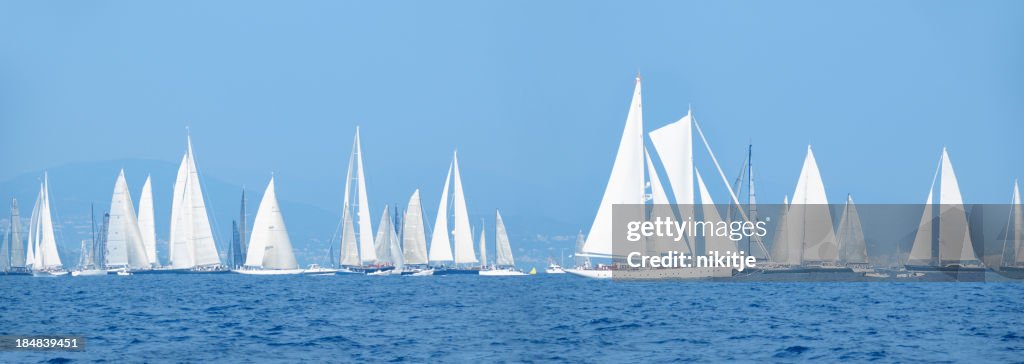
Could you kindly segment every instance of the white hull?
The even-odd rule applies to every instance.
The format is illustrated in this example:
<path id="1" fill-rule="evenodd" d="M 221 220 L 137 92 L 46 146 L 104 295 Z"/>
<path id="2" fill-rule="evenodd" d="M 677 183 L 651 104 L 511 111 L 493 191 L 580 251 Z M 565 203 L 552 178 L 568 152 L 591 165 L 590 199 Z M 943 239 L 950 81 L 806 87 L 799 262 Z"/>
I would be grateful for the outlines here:
<path id="1" fill-rule="evenodd" d="M 545 273 L 548 274 L 566 274 L 566 272 L 562 267 L 558 266 L 551 266 L 547 268 L 546 267 Z"/>
<path id="2" fill-rule="evenodd" d="M 401 275 L 401 271 L 394 269 L 390 269 L 392 270 L 381 270 L 366 274 L 372 276 L 384 276 L 397 275 Z"/>
<path id="3" fill-rule="evenodd" d="M 70 274 L 66 271 L 33 271 L 32 273 L 33 277 L 57 277 L 64 276 Z"/>
<path id="4" fill-rule="evenodd" d="M 567 273 L 588 278 L 603 279 L 607 279 L 614 278 L 619 279 L 642 280 L 675 280 L 694 279 L 727 278 L 732 276 L 733 272 L 731 268 L 726 268 L 720 267 L 716 268 L 704 267 L 690 267 L 684 268 L 643 269 L 613 270 L 577 269 L 566 270 Z"/>
<path id="5" fill-rule="evenodd" d="M 81 276 L 105 276 L 109 273 L 105 270 L 99 269 L 91 269 L 89 270 L 83 270 L 75 271 L 71 272 L 71 275 L 76 277 Z"/>
<path id="6" fill-rule="evenodd" d="M 528 275 L 520 271 L 509 268 L 510 269 L 501 269 L 481 270 L 478 275 L 485 276 L 523 276 Z"/>
<path id="7" fill-rule="evenodd" d="M 339 269 L 319 268 L 312 268 L 303 270 L 302 274 L 313 275 L 333 275 L 337 274 L 340 270 Z"/>
<path id="8" fill-rule="evenodd" d="M 426 269 L 424 270 L 418 271 L 410 275 L 413 276 L 433 276 L 435 270 L 431 269 Z"/>
<path id="9" fill-rule="evenodd" d="M 305 269 L 282 269 L 278 270 L 274 269 L 267 269 L 263 270 L 257 269 L 240 269 L 238 270 L 232 270 L 232 272 L 241 274 L 252 275 L 293 275 L 300 274 L 304 273 Z"/>

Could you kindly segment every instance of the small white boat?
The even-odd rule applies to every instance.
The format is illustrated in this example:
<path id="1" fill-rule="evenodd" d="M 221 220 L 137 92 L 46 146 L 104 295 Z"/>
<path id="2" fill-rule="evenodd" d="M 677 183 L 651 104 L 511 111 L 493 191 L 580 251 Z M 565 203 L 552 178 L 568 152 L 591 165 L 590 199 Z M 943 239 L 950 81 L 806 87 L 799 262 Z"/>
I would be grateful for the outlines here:
<path id="1" fill-rule="evenodd" d="M 431 276 L 435 273 L 433 269 L 425 269 L 423 270 L 416 271 L 411 274 L 411 276 Z"/>
<path id="2" fill-rule="evenodd" d="M 896 278 L 916 278 L 925 276 L 925 273 L 919 272 L 909 272 L 905 273 L 898 273 L 896 274 Z"/>
<path id="3" fill-rule="evenodd" d="M 335 275 L 340 269 L 336 269 L 323 267 L 318 264 L 311 264 L 308 268 L 303 271 L 303 274 L 314 275 Z"/>
<path id="4" fill-rule="evenodd" d="M 550 263 L 548 267 L 546 268 L 545 273 L 548 274 L 566 274 L 566 271 L 559 265 L 555 263 Z"/>
<path id="5" fill-rule="evenodd" d="M 401 275 L 402 271 L 400 270 L 394 269 L 390 269 L 388 270 L 379 270 L 374 272 L 368 273 L 367 274 L 367 275 L 372 276 L 382 276 L 397 275 Z"/>
<path id="6" fill-rule="evenodd" d="M 293 275 L 302 274 L 306 271 L 303 269 L 238 269 L 236 270 L 232 270 L 232 272 L 241 274 L 250 275 Z"/>
<path id="7" fill-rule="evenodd" d="M 68 271 L 56 270 L 42 270 L 40 271 L 32 271 L 33 277 L 58 277 L 68 275 Z"/>
<path id="8" fill-rule="evenodd" d="M 497 268 L 486 270 L 481 270 L 478 275 L 485 276 L 525 276 L 528 274 L 514 268 L 508 267 L 510 268 Z"/>
<path id="9" fill-rule="evenodd" d="M 118 270 L 116 274 L 119 276 L 129 276 L 133 275 L 133 273 L 129 271 L 125 270 Z"/>
<path id="10" fill-rule="evenodd" d="M 71 275 L 76 277 L 81 276 L 105 276 L 109 273 L 104 269 L 86 269 L 84 270 L 79 270 L 71 272 Z"/>
<path id="11" fill-rule="evenodd" d="M 565 272 L 574 275 L 587 278 L 604 279 L 611 279 L 613 271 L 609 269 L 597 269 L 575 268 L 565 270 Z"/>

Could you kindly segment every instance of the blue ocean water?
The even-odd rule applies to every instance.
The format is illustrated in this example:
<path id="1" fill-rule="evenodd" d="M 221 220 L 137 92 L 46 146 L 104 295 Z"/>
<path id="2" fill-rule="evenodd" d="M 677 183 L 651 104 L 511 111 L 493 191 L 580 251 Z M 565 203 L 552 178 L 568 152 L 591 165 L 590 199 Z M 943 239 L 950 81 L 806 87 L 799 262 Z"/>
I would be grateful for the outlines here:
<path id="1" fill-rule="evenodd" d="M 442 277 L 299 276 L 264 277 L 229 275 L 169 275 L 58 278 L 0 277 L 0 335 L 73 334 L 88 337 L 86 352 L 0 353 L 0 362 L 205 362 L 323 361 L 342 362 L 565 362 L 741 361 L 1016 362 L 1024 360 L 1024 284 L 1017 282 L 997 283 L 801 283 L 611 282 L 556 275 L 505 277 L 446 276 Z"/>

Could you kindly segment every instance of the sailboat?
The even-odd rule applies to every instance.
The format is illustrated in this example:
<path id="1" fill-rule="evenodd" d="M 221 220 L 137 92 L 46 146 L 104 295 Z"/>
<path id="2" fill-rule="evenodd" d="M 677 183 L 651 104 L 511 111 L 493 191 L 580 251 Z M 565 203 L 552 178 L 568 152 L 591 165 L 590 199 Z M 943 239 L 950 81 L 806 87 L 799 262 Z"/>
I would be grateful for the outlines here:
<path id="1" fill-rule="evenodd" d="M 653 202 L 653 207 L 644 211 L 645 219 L 650 215 L 674 215 L 675 211 L 662 211 L 670 203 L 654 164 L 644 145 L 644 134 L 641 95 L 641 78 L 637 76 L 631 102 L 623 132 L 605 191 L 590 230 L 582 247 L 576 253 L 576 257 L 611 258 L 615 263 L 611 265 L 599 265 L 595 267 L 577 267 L 565 271 L 575 275 L 591 278 L 612 278 L 614 272 L 616 278 L 637 279 L 694 279 L 732 276 L 732 269 L 725 267 L 691 267 L 648 269 L 622 269 L 622 261 L 626 254 L 621 245 L 618 252 L 613 251 L 613 230 L 612 211 L 614 205 L 646 205 L 648 201 Z M 662 166 L 672 190 L 675 204 L 679 209 L 680 220 L 693 216 L 694 192 L 695 172 L 692 148 L 692 128 L 697 125 L 689 113 L 682 118 L 649 133 L 649 137 L 662 162 Z M 688 241 L 682 244 L 653 241 L 641 243 L 642 253 L 676 251 L 692 256 L 696 251 L 696 245 Z M 635 251 L 630 245 L 624 250 Z"/>
<path id="2" fill-rule="evenodd" d="M 55 277 L 69 274 L 63 268 L 56 242 L 51 211 L 48 184 L 48 177 L 44 172 L 44 177 L 32 214 L 28 239 L 28 246 L 26 254 L 26 264 L 31 270 L 34 277 Z"/>
<path id="3" fill-rule="evenodd" d="M 1009 209 L 1008 219 L 1004 235 L 1004 245 L 1003 250 L 1001 272 L 1013 274 L 1015 278 L 1024 278 L 1024 209 L 1022 205 L 1018 182 L 1015 179 Z"/>
<path id="4" fill-rule="evenodd" d="M 9 255 L 4 255 L 4 257 L 9 257 L 9 262 L 6 269 L 2 274 L 9 275 L 27 275 L 31 273 L 26 266 L 26 251 L 25 244 L 21 237 L 21 225 L 20 214 L 16 198 L 11 200 L 9 239 L 7 245 Z"/>
<path id="5" fill-rule="evenodd" d="M 869 261 L 867 250 L 867 246 L 863 231 L 859 214 L 851 195 L 848 195 L 841 218 L 837 234 L 838 254 L 838 259 L 839 263 L 850 268 L 855 272 L 862 273 L 872 273 L 873 269 Z"/>
<path id="6" fill-rule="evenodd" d="M 142 244 L 148 261 L 153 268 L 160 266 L 157 256 L 153 199 L 151 181 L 151 177 L 148 174 L 142 189 L 139 203 L 137 220 L 142 239 Z"/>
<path id="7" fill-rule="evenodd" d="M 90 208 L 91 234 L 90 239 L 81 241 L 81 252 L 79 262 L 79 268 L 71 272 L 72 276 L 104 276 L 108 274 L 107 270 L 103 267 L 97 264 L 96 248 L 98 244 L 93 207 Z"/>
<path id="8" fill-rule="evenodd" d="M 482 270 L 478 273 L 482 276 L 524 276 L 527 274 L 515 268 L 515 263 L 506 229 L 499 211 L 496 210 L 495 240 L 496 256 L 494 268 Z"/>
<path id="9" fill-rule="evenodd" d="M 468 274 L 478 274 L 479 267 L 469 266 L 478 262 L 475 253 L 467 206 L 462 184 L 458 161 L 457 151 L 454 152 L 438 209 L 438 214 L 436 218 L 431 241 L 429 260 L 435 263 L 434 275 Z M 453 228 L 449 231 L 448 220 L 448 199 L 449 183 L 454 173 L 452 187 L 453 197 L 451 203 L 453 222 Z M 449 243 L 449 232 L 451 233 L 454 244 L 454 256 Z M 454 266 L 447 266 L 447 262 L 453 262 Z"/>
<path id="10" fill-rule="evenodd" d="M 410 198 L 402 219 L 401 232 L 402 251 L 404 265 L 403 270 L 403 274 L 433 275 L 433 270 L 428 267 L 429 261 L 427 253 L 427 246 L 422 207 L 420 197 L 420 192 L 417 188 Z"/>
<path id="11" fill-rule="evenodd" d="M 187 151 L 181 161 L 173 189 L 168 246 L 169 267 L 151 270 L 145 273 L 173 272 L 178 273 L 223 273 L 228 271 L 221 263 L 210 224 L 210 222 L 195 160 L 190 136 L 187 136 Z"/>
<path id="12" fill-rule="evenodd" d="M 246 216 L 246 205 L 245 190 L 243 187 L 241 196 L 239 220 L 232 222 L 232 239 L 228 254 L 229 264 L 229 268 L 234 269 L 238 269 L 244 265 L 246 254 Z"/>
<path id="13" fill-rule="evenodd" d="M 403 274 L 404 268 L 404 255 L 401 249 L 401 244 L 398 233 L 395 229 L 395 224 L 389 212 L 389 207 L 385 205 L 384 210 L 374 243 L 379 263 L 380 261 L 383 266 L 389 266 L 393 269 L 379 270 L 368 275 L 399 275 Z"/>
<path id="14" fill-rule="evenodd" d="M 907 270 L 927 273 L 938 272 L 950 275 L 955 279 L 966 279 L 983 278 L 984 268 L 975 254 L 959 185 L 945 146 L 941 153 L 939 165 L 936 171 L 925 203 L 920 225 L 917 231 L 912 249 L 906 265 Z M 932 204 L 936 182 L 939 183 L 938 205 Z M 934 213 L 937 208 L 939 214 Z M 935 230 L 939 234 L 932 234 Z M 934 229 L 935 224 L 939 225 Z"/>
<path id="15" fill-rule="evenodd" d="M 299 268 L 276 196 L 274 178 L 272 177 L 269 182 L 258 208 L 248 246 L 245 267 L 233 271 L 238 273 L 253 275 L 276 275 L 301 274 L 304 270 Z"/>
<path id="16" fill-rule="evenodd" d="M 377 264 L 377 258 L 373 243 L 373 235 L 363 165 L 359 128 L 356 127 L 352 150 L 349 161 L 346 177 L 342 218 L 342 237 L 340 245 L 340 261 L 344 272 L 372 272 L 382 268 Z"/>
<path id="17" fill-rule="evenodd" d="M 116 180 L 110 208 L 110 223 L 107 237 L 106 268 L 113 270 L 135 271 L 151 269 L 151 264 L 147 257 L 142 236 L 124 173 L 122 168 Z"/>

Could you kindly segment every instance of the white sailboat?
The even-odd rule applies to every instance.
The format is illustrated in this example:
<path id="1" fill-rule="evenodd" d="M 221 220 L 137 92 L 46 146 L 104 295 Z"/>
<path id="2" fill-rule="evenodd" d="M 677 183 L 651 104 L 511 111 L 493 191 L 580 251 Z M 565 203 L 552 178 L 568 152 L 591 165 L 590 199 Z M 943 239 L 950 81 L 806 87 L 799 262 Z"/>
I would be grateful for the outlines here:
<path id="1" fill-rule="evenodd" d="M 478 273 L 478 267 L 469 267 L 478 262 L 475 253 L 467 206 L 462 183 L 458 160 L 457 151 L 453 153 L 453 158 L 445 184 L 438 210 L 438 216 L 435 222 L 430 250 L 429 261 L 438 263 L 453 262 L 455 266 L 435 271 L 434 275 L 453 274 L 474 274 Z M 448 183 L 453 175 L 452 187 L 453 196 L 451 204 L 453 223 L 453 228 L 449 230 L 448 223 Z M 452 253 L 448 236 L 450 230 L 454 247 L 454 256 Z"/>
<path id="2" fill-rule="evenodd" d="M 173 189 L 173 196 L 171 208 L 170 230 L 168 247 L 169 269 L 176 271 L 201 272 L 224 272 L 225 268 L 221 263 L 216 247 L 194 157 L 190 135 L 187 140 L 187 150 L 181 161 Z"/>
<path id="3" fill-rule="evenodd" d="M 404 266 L 404 270 L 412 274 L 427 271 L 434 272 L 427 267 L 428 262 L 427 247 L 419 189 L 416 189 L 410 198 L 406 209 L 402 219 L 401 234 L 402 247 Z"/>
<path id="4" fill-rule="evenodd" d="M 839 263 L 852 269 L 856 272 L 861 272 L 865 273 L 873 271 L 869 262 L 867 250 L 867 246 L 862 227 L 860 217 L 854 202 L 852 196 L 848 195 L 837 233 L 838 255 Z"/>
<path id="5" fill-rule="evenodd" d="M 606 188 L 590 231 L 581 249 L 576 253 L 576 257 L 588 257 L 622 259 L 625 254 L 613 252 L 612 211 L 614 205 L 644 205 L 649 199 L 656 206 L 650 212 L 660 215 L 674 214 L 676 212 L 659 210 L 668 205 L 669 201 L 654 165 L 644 147 L 644 138 L 641 95 L 641 79 L 637 77 L 632 99 L 617 153 Z M 651 132 L 649 136 L 660 158 L 682 220 L 693 215 L 693 211 L 689 211 L 694 203 L 694 169 L 692 147 L 692 119 L 689 113 L 681 119 Z M 576 267 L 565 272 L 591 278 L 611 278 L 614 271 L 616 277 L 630 279 L 688 279 L 732 276 L 732 270 L 727 268 L 688 267 L 684 268 L 615 270 L 619 265 L 590 267 Z M 648 251 L 665 251 L 672 250 L 693 254 L 695 246 L 684 244 L 655 241 L 645 242 L 641 248 Z M 649 185 L 651 189 L 651 195 L 645 193 Z"/>
<path id="6" fill-rule="evenodd" d="M 958 182 L 946 149 L 943 148 L 939 165 L 932 182 L 922 217 L 906 267 L 908 270 L 917 271 L 963 272 L 983 272 L 984 270 L 975 254 Z M 936 182 L 939 182 L 938 214 L 934 214 L 933 196 Z M 933 226 L 938 223 L 938 236 L 933 235 Z"/>
<path id="7" fill-rule="evenodd" d="M 496 210 L 495 240 L 496 254 L 495 265 L 490 269 L 482 270 L 478 273 L 482 276 L 525 276 L 527 274 L 515 268 L 515 263 L 506 229 L 499 211 Z"/>
<path id="8" fill-rule="evenodd" d="M 86 240 L 82 240 L 81 244 L 79 264 L 78 269 L 71 272 L 71 276 L 106 276 L 108 272 L 101 264 L 97 264 L 98 260 L 97 254 L 98 248 L 98 240 L 97 238 L 94 212 L 91 205 L 90 212 L 91 232 L 90 239 Z"/>
<path id="9" fill-rule="evenodd" d="M 22 239 L 20 213 L 16 199 L 12 198 L 11 202 L 9 252 L 10 260 L 9 269 L 4 273 L 10 275 L 28 275 L 30 272 L 26 265 L 27 251 L 25 244 Z"/>
<path id="10" fill-rule="evenodd" d="M 138 213 L 137 219 L 142 239 L 142 243 L 146 254 L 147 259 L 153 268 L 160 266 L 157 256 L 154 213 L 151 180 L 151 176 L 147 176 L 146 180 L 143 186 L 139 202 Z"/>
<path id="11" fill-rule="evenodd" d="M 126 180 L 122 169 L 117 177 L 111 202 L 109 224 L 106 241 L 106 268 L 116 270 L 135 270 L 150 269 L 150 263 L 147 258 L 142 236 Z"/>
<path id="12" fill-rule="evenodd" d="M 363 165 L 359 128 L 357 126 L 347 171 L 342 216 L 343 221 L 340 251 L 340 263 L 346 269 L 356 271 L 376 271 L 379 267 L 375 265 L 378 261 L 374 247 L 374 237 L 371 222 Z"/>
<path id="13" fill-rule="evenodd" d="M 44 173 L 44 178 L 32 214 L 30 225 L 28 245 L 26 256 L 26 262 L 35 277 L 53 277 L 67 275 L 68 273 L 63 267 L 56 243 L 56 236 L 54 232 L 52 215 L 51 211 L 48 184 L 48 175 Z"/>
<path id="14" fill-rule="evenodd" d="M 245 267 L 233 271 L 241 274 L 258 275 L 276 275 L 301 274 L 304 270 L 299 268 L 276 196 L 274 178 L 272 177 L 266 189 L 258 208 L 248 246 Z"/>
<path id="15" fill-rule="evenodd" d="M 1022 207 L 1021 197 L 1017 180 L 1015 180 L 1009 207 L 1009 211 L 1006 229 L 1004 231 L 1004 236 L 1003 257 L 1002 266 L 1000 270 L 1004 272 L 1012 272 L 1018 275 L 1024 274 L 1024 207 Z M 1007 250 L 1008 245 L 1013 251 Z M 1013 253 L 1007 257 L 1007 252 Z"/>
<path id="16" fill-rule="evenodd" d="M 376 251 L 378 261 L 383 267 L 369 275 L 401 275 L 404 267 L 404 257 L 402 253 L 399 239 L 389 212 L 389 207 L 385 205 L 380 223 L 378 225 L 377 235 L 374 240 L 374 247 Z M 391 268 L 386 270 L 383 266 Z"/>

